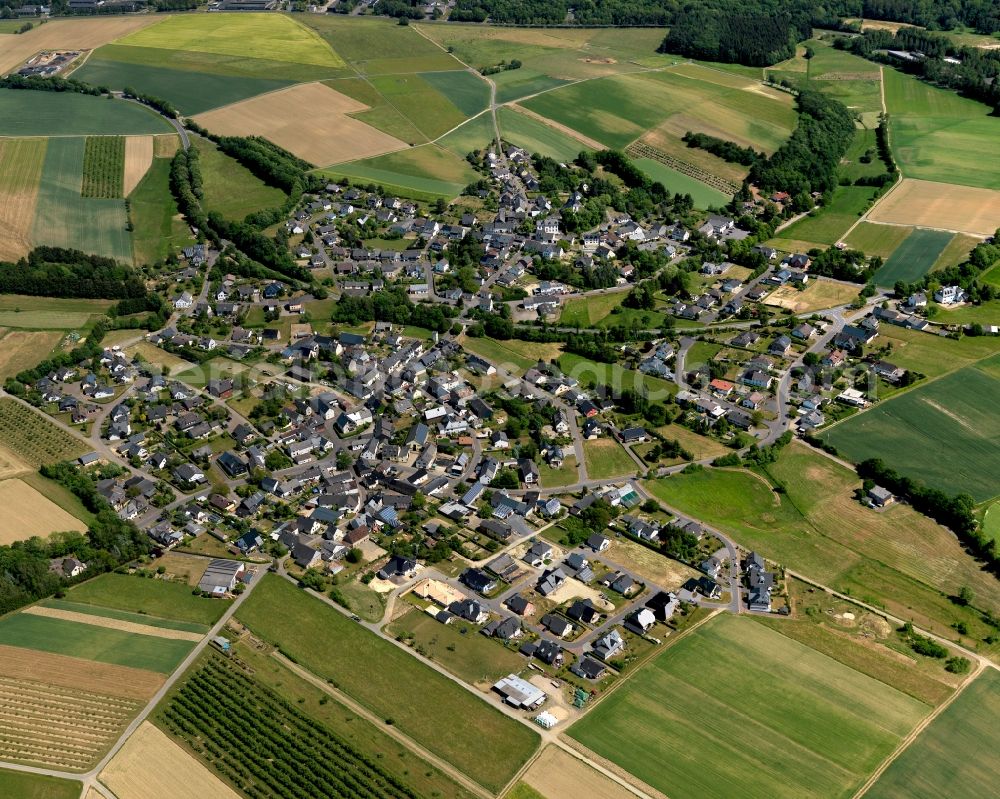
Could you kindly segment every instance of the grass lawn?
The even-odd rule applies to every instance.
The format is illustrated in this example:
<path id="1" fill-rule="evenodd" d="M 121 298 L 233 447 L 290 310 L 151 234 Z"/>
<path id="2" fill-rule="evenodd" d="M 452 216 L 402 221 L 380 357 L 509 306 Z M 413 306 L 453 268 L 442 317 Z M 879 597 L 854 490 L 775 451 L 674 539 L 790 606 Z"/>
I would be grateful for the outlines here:
<path id="1" fill-rule="evenodd" d="M 722 614 L 672 646 L 570 728 L 570 736 L 672 797 L 739 796 L 755 799 L 849 796 L 929 710 L 927 705 L 749 619 Z"/>
<path id="2" fill-rule="evenodd" d="M 194 646 L 191 642 L 132 633 L 55 618 L 22 613 L 18 613 L 0 620 L 0 644 L 71 656 L 101 662 L 148 670 L 166 674 L 172 672 Z"/>
<path id="3" fill-rule="evenodd" d="M 115 303 L 108 300 L 86 299 L 49 298 L 21 295 L 0 295 L 0 326 L 27 329 L 71 330 L 83 328 L 96 316 L 102 315 Z"/>
<path id="4" fill-rule="evenodd" d="M 188 621 L 209 626 L 215 623 L 229 605 L 226 601 L 193 596 L 190 586 L 179 582 L 149 579 L 135 576 L 107 573 L 73 587 L 67 593 L 67 599 L 75 602 L 181 621 Z"/>
<path id="5" fill-rule="evenodd" d="M 539 154 L 553 158 L 561 162 L 570 162 L 583 150 L 588 148 L 575 138 L 511 107 L 501 107 L 498 112 L 498 120 L 503 138 L 533 154 Z"/>
<path id="6" fill-rule="evenodd" d="M 57 136 L 149 134 L 170 132 L 172 129 L 160 115 L 136 103 L 81 94 L 23 90 L 0 90 L 0 136 Z"/>
<path id="7" fill-rule="evenodd" d="M 0 769 L 0 794 L 11 799 L 78 799 L 81 792 L 81 783 L 76 781 L 4 769 Z"/>
<path id="8" fill-rule="evenodd" d="M 448 625 L 443 625 L 429 614 L 417 608 L 413 608 L 387 626 L 386 632 L 396 637 L 403 635 L 410 639 L 415 650 L 439 663 L 446 669 L 467 683 L 486 689 L 503 676 L 520 671 L 524 666 L 524 661 L 516 652 L 504 647 L 498 642 L 479 634 L 476 627 L 458 621 Z"/>
<path id="9" fill-rule="evenodd" d="M 640 469 L 637 465 L 617 440 L 611 438 L 583 441 L 584 457 L 589 479 L 599 479 L 617 477 L 632 476 Z"/>
<path id="10" fill-rule="evenodd" d="M 352 581 L 343 585 L 338 585 L 337 589 L 343 598 L 347 600 L 350 611 L 367 621 L 380 622 L 384 615 L 386 604 L 385 595 L 378 593 L 362 583 L 357 581 Z"/>
<path id="11" fill-rule="evenodd" d="M 163 260 L 171 250 L 178 252 L 195 241 L 181 216 L 169 189 L 170 159 L 155 158 L 148 171 L 129 197 L 134 230 L 132 235 L 134 258 L 137 265 L 147 265 Z"/>
<path id="12" fill-rule="evenodd" d="M 994 794 L 1000 781 L 1000 729 L 996 722 L 1000 712 L 1000 676 L 995 670 L 986 669 L 957 699 L 916 738 L 884 772 L 865 795 L 871 799 L 936 799 L 943 796 L 986 796 Z"/>
<path id="13" fill-rule="evenodd" d="M 583 328 L 593 327 L 599 322 L 607 317 L 615 308 L 619 308 L 628 292 L 607 292 L 609 293 L 594 294 L 584 297 L 574 297 L 567 300 L 562 309 L 558 324 L 562 326 L 577 326 Z"/>
<path id="14" fill-rule="evenodd" d="M 965 622 L 974 636 L 987 634 L 977 614 L 950 601 L 965 584 L 975 591 L 977 608 L 1000 610 L 1000 587 L 964 552 L 950 532 L 902 503 L 876 514 L 856 501 L 852 494 L 860 482 L 853 472 L 801 444 L 786 446 L 776 463 L 767 466 L 770 480 L 747 470 L 711 469 L 648 482 L 649 489 L 667 505 L 727 532 L 744 546 L 755 549 L 794 570 L 859 599 L 873 603 L 953 640 L 952 623 Z M 771 481 L 781 481 L 787 493 L 779 495 L 771 489 Z"/>
<path id="15" fill-rule="evenodd" d="M 489 700 L 478 698 L 405 653 L 277 576 L 266 575 L 236 615 L 264 640 L 276 642 L 306 668 L 323 678 L 334 680 L 340 689 L 382 717 L 391 718 L 400 729 L 492 791 L 500 791 L 536 749 L 539 736 L 488 705 Z M 490 757 L 484 759 L 481 741 L 490 740 Z M 290 615 L 298 620 L 294 627 L 286 623 Z"/>
<path id="16" fill-rule="evenodd" d="M 879 256 L 886 260 L 910 234 L 911 228 L 894 225 L 883 225 L 865 221 L 860 223 L 845 239 L 845 243 L 851 248 L 861 251 L 870 256 Z"/>
<path id="17" fill-rule="evenodd" d="M 1000 494 L 995 478 L 1000 465 L 1000 414 L 993 399 L 1000 388 L 1000 355 L 896 396 L 829 429 L 821 436 L 854 462 L 877 456 L 901 472 L 950 493 L 968 493 L 979 503 Z"/>
<path id="18" fill-rule="evenodd" d="M 578 471 L 575 458 L 567 458 L 561 467 L 555 468 L 545 463 L 538 464 L 540 483 L 543 488 L 555 488 L 570 485 L 577 481 Z"/>
<path id="19" fill-rule="evenodd" d="M 198 138 L 195 142 L 199 154 L 204 183 L 204 203 L 208 211 L 216 211 L 229 220 L 241 220 L 249 213 L 265 208 L 279 206 L 284 203 L 286 196 L 281 190 L 266 185 L 235 160 L 222 152 L 211 142 Z"/>
<path id="20" fill-rule="evenodd" d="M 86 252 L 114 258 L 128 264 L 132 264 L 133 254 L 124 200 L 120 199 L 95 199 L 81 197 L 85 138 L 59 137 L 50 139 L 46 151 L 35 215 L 32 238 L 36 244 L 80 249 Z M 38 93 L 42 96 L 68 100 L 79 97 L 100 101 L 89 96 L 74 94 Z M 2 93 L 0 93 L 0 117 L 2 113 Z M 36 93 L 22 91 L 15 93 L 31 95 Z M 109 112 L 108 119 L 113 119 L 115 114 Z M 62 113 L 73 113 L 69 108 Z"/>
<path id="21" fill-rule="evenodd" d="M 247 56 L 247 42 L 252 42 L 252 57 L 288 61 L 335 68 L 344 66 L 344 62 L 314 30 L 299 24 L 291 17 L 282 15 L 249 14 L 241 15 L 219 14 L 196 14 L 172 16 L 118 40 L 117 45 L 156 48 L 173 51 L 188 51 L 237 56 Z"/>
<path id="22" fill-rule="evenodd" d="M 634 159 L 634 164 L 650 178 L 663 184 L 671 193 L 684 195 L 689 194 L 693 198 L 695 208 L 703 209 L 724 207 L 732 198 L 728 195 L 712 187 L 693 177 L 682 173 L 655 160 L 647 158 Z"/>
<path id="23" fill-rule="evenodd" d="M 171 373 L 176 373 L 192 367 L 192 363 L 162 349 L 146 341 L 142 341 L 128 348 L 127 352 L 131 355 L 138 355 L 149 363 L 164 368 L 169 368 Z"/>
<path id="24" fill-rule="evenodd" d="M 781 231 L 773 241 L 778 242 L 773 245 L 781 250 L 781 240 L 788 240 L 814 242 L 819 245 L 831 245 L 838 242 L 864 211 L 875 192 L 874 187 L 838 186 L 834 191 L 829 205 L 823 207 Z"/>
<path id="25" fill-rule="evenodd" d="M 982 523 L 984 532 L 1000 544 L 1000 503 L 994 503 L 987 508 L 984 515 Z"/>
<path id="26" fill-rule="evenodd" d="M 254 679 L 277 693 L 300 710 L 342 738 L 354 748 L 394 774 L 414 790 L 418 796 L 438 796 L 459 799 L 472 799 L 472 795 L 436 768 L 384 732 L 379 727 L 353 712 L 321 689 L 303 679 L 273 658 L 244 645 L 237 645 L 237 654 L 253 667 Z"/>
<path id="27" fill-rule="evenodd" d="M 483 337 L 463 337 L 459 342 L 463 348 L 486 359 L 520 377 L 540 360 L 552 361 L 560 357 L 561 344 L 556 343 L 542 343 L 528 342 L 515 339 L 500 341 Z"/>
<path id="28" fill-rule="evenodd" d="M 566 375 L 574 377 L 583 385 L 605 384 L 614 388 L 616 394 L 627 387 L 637 390 L 645 390 L 650 401 L 660 401 L 675 394 L 677 390 L 676 384 L 635 370 L 626 369 L 616 364 L 607 364 L 590 361 L 580 356 L 570 353 L 559 356 L 559 366 Z"/>
<path id="29" fill-rule="evenodd" d="M 930 271 L 954 236 L 951 232 L 917 229 L 912 231 L 885 262 L 883 266 L 876 272 L 875 279 L 878 285 L 890 287 L 900 280 L 910 283 L 916 281 Z"/>

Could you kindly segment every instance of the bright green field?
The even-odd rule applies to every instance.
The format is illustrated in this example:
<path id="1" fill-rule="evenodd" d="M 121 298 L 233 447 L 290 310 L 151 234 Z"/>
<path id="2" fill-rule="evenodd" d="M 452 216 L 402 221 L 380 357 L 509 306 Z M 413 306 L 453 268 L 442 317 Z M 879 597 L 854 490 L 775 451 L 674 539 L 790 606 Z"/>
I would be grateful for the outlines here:
<path id="1" fill-rule="evenodd" d="M 1000 543 L 1000 504 L 994 503 L 985 512 L 982 523 L 982 530 L 992 539 Z"/>
<path id="2" fill-rule="evenodd" d="M 367 105 L 369 109 L 349 115 L 410 144 L 422 144 L 429 140 L 427 135 L 419 130 L 410 119 L 405 116 L 371 83 L 367 79 L 357 78 L 343 78 L 324 82 L 327 86 Z"/>
<path id="3" fill-rule="evenodd" d="M 873 799 L 939 799 L 943 797 L 983 797 L 994 795 L 1000 780 L 1000 727 L 996 723 L 1000 713 L 1000 676 L 994 669 L 987 669 L 895 759 L 864 796 Z"/>
<path id="4" fill-rule="evenodd" d="M 36 244 L 80 249 L 86 252 L 115 258 L 126 263 L 131 263 L 133 256 L 124 201 L 120 199 L 94 199 L 81 197 L 85 143 L 85 139 L 77 137 L 56 137 L 48 141 L 37 202 L 32 238 Z M 68 100 L 81 95 L 43 94 Z"/>
<path id="5" fill-rule="evenodd" d="M 405 117 L 427 138 L 433 139 L 460 125 L 467 117 L 430 79 L 423 75 L 408 74 L 404 75 L 382 75 L 371 78 L 371 83 L 393 108 Z M 447 77 L 437 79 L 438 83 L 451 82 L 455 91 L 460 84 L 464 93 L 460 98 L 463 103 L 471 106 L 474 93 L 467 80 L 481 83 L 467 73 L 446 73 L 435 73 Z M 359 115 L 360 119 L 368 120 Z"/>
<path id="6" fill-rule="evenodd" d="M 875 275 L 875 279 L 878 285 L 892 287 L 899 279 L 911 283 L 922 277 L 929 271 L 945 248 L 953 238 L 953 233 L 930 230 L 913 230 L 910 234 L 885 262 Z"/>
<path id="7" fill-rule="evenodd" d="M 1 295 L 0 300 L 0 326 L 27 329 L 43 329 L 70 330 L 84 327 L 97 315 L 103 315 L 114 301 L 94 299 L 46 298 L 23 295 Z"/>
<path id="8" fill-rule="evenodd" d="M 182 220 L 178 218 L 179 211 L 169 189 L 170 159 L 156 158 L 143 178 L 130 195 L 131 215 L 134 229 L 132 236 L 135 261 L 137 265 L 147 265 L 164 259 L 172 247 L 175 252 L 194 242 L 189 229 Z"/>
<path id="9" fill-rule="evenodd" d="M 884 225 L 872 223 L 866 221 L 861 223 L 843 240 L 850 248 L 859 250 L 870 256 L 879 256 L 886 260 L 909 235 L 912 229 L 895 225 Z"/>
<path id="10" fill-rule="evenodd" d="M 389 191 L 418 199 L 441 197 L 449 199 L 459 194 L 465 186 L 481 177 L 468 164 L 463 158 L 437 145 L 426 145 L 367 159 L 346 163 L 322 170 L 322 174 L 354 180 L 368 181 L 384 185 Z"/>
<path id="11" fill-rule="evenodd" d="M 438 140 L 437 144 L 447 149 L 456 155 L 463 158 L 469 153 L 488 147 L 495 139 L 495 133 L 493 124 L 492 115 L 486 112 L 470 120 L 457 129 Z"/>
<path id="12" fill-rule="evenodd" d="M 831 245 L 837 242 L 863 212 L 876 190 L 872 187 L 838 186 L 834 191 L 829 205 L 824 207 L 781 231 L 775 241 L 788 240 L 813 242 L 819 245 Z"/>
<path id="13" fill-rule="evenodd" d="M 533 154 L 537 153 L 564 162 L 571 162 L 581 151 L 590 149 L 578 140 L 535 119 L 508 107 L 501 107 L 498 112 L 498 120 L 503 138 Z"/>
<path id="14" fill-rule="evenodd" d="M 656 161 L 648 158 L 634 159 L 634 164 L 652 179 L 661 182 L 672 194 L 690 194 L 696 208 L 705 209 L 712 207 L 724 207 L 732 198 L 700 181 Z"/>
<path id="15" fill-rule="evenodd" d="M 988 106 L 959 96 L 954 92 L 937 88 L 892 69 L 884 69 L 887 108 L 892 118 L 890 129 L 893 152 L 903 174 L 908 177 L 994 189 L 1000 189 L 1000 159 L 983 157 L 984 153 L 992 152 L 1000 136 L 1000 119 L 990 116 Z"/>
<path id="16" fill-rule="evenodd" d="M 821 436 L 854 462 L 877 456 L 902 473 L 953 494 L 966 492 L 979 503 L 1000 494 L 996 476 L 1000 468 L 1000 416 L 995 399 L 1000 388 L 1000 360 L 999 356 L 958 371 L 884 402 L 869 411 L 856 415 L 829 429 Z"/>
<path id="17" fill-rule="evenodd" d="M 167 100 L 186 115 L 192 115 L 290 85 L 292 81 L 287 80 L 219 75 L 168 66 L 176 52 L 161 49 L 108 46 L 95 53 L 74 76 L 93 85 L 102 85 L 117 89 L 128 87 Z M 153 53 L 162 57 L 166 64 L 150 65 L 104 57 L 105 51 L 116 53 Z"/>
<path id="18" fill-rule="evenodd" d="M 538 744 L 538 736 L 524 726 L 508 718 L 484 701 L 421 663 L 412 656 L 360 626 L 278 576 L 266 575 L 238 612 L 238 618 L 266 641 L 280 643 L 281 648 L 303 666 L 323 678 L 333 680 L 339 689 L 384 718 L 391 718 L 398 728 L 490 790 L 498 793 L 533 753 Z M 482 741 L 490 741 L 490 757 L 483 757 Z M 294 625 L 287 624 L 289 618 L 297 619 Z"/>
<path id="19" fill-rule="evenodd" d="M 583 442 L 584 457 L 588 478 L 593 479 L 605 479 L 633 475 L 638 471 L 638 464 L 629 455 L 618 441 L 610 437 L 601 439 Z"/>
<path id="20" fill-rule="evenodd" d="M 200 161 L 204 182 L 204 205 L 208 211 L 216 211 L 226 218 L 232 220 L 241 220 L 250 213 L 265 208 L 279 206 L 286 200 L 286 195 L 278 189 L 268 186 L 231 157 L 219 151 L 215 145 L 198 138 L 195 143 L 200 155 Z"/>
<path id="21" fill-rule="evenodd" d="M 4 769 L 0 769 L 0 795 L 12 799 L 78 799 L 81 792 L 81 783 L 76 781 Z"/>
<path id="22" fill-rule="evenodd" d="M 67 593 L 67 599 L 72 602 L 125 611 L 133 613 L 209 626 L 215 623 L 228 607 L 228 602 L 192 595 L 190 586 L 185 584 L 111 573 L 107 573 L 73 587 Z"/>
<path id="23" fill-rule="evenodd" d="M 608 364 L 591 361 L 570 352 L 559 356 L 559 365 L 564 373 L 577 379 L 582 385 L 601 384 L 612 386 L 616 395 L 624 388 L 646 391 L 650 400 L 661 401 L 667 396 L 672 396 L 677 390 L 676 384 L 641 372 L 624 368 L 616 364 Z"/>
<path id="24" fill-rule="evenodd" d="M 466 117 L 473 116 L 486 108 L 489 102 L 489 87 L 485 81 L 466 71 L 424 72 L 421 77 L 428 83 L 448 98 L 459 110 Z"/>
<path id="25" fill-rule="evenodd" d="M 566 326 L 587 328 L 593 326 L 608 316 L 614 309 L 619 307 L 627 295 L 623 292 L 610 292 L 592 296 L 570 298 L 563 306 L 559 321 L 559 325 Z"/>
<path id="26" fill-rule="evenodd" d="M 136 613 L 79 602 L 54 598 L 38 602 L 40 606 L 70 611 L 165 629 L 206 634 L 210 625 L 166 619 L 142 613 Z"/>
<path id="27" fill-rule="evenodd" d="M 117 40 L 116 44 L 122 45 L 238 56 L 247 56 L 248 43 L 252 43 L 252 57 L 294 62 L 329 67 L 343 67 L 343 61 L 315 31 L 297 23 L 291 17 L 275 14 L 193 14 L 166 17 L 164 20 Z"/>
<path id="28" fill-rule="evenodd" d="M 794 799 L 848 797 L 930 709 L 927 705 L 751 620 L 722 614 L 665 651 L 568 730 L 573 738 L 675 799 L 740 796 L 749 799 Z"/>
<path id="29" fill-rule="evenodd" d="M 163 118 L 154 112 L 135 103 L 81 94 L 18 90 L 0 90 L 0 136 L 61 136 L 165 133 L 173 130 Z"/>
<path id="30" fill-rule="evenodd" d="M 18 613 L 0 620 L 0 644 L 26 648 L 107 663 L 149 670 L 166 674 L 171 672 L 193 648 L 192 642 L 131 633 L 60 619 L 22 613 Z"/>

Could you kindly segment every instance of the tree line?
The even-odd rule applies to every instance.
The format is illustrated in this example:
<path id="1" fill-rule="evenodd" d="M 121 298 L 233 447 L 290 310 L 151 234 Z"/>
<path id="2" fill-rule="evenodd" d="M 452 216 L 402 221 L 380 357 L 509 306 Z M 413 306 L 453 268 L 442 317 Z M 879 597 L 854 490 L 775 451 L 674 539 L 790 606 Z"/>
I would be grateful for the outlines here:
<path id="1" fill-rule="evenodd" d="M 19 259 L 16 263 L 0 262 L 0 293 L 23 294 L 27 295 L 72 298 L 136 299 L 147 297 L 147 290 L 141 278 L 132 268 L 107 257 L 87 254 L 78 250 L 41 246 L 34 249 L 24 258 Z"/>
<path id="2" fill-rule="evenodd" d="M 764 155 L 750 147 L 742 146 L 734 142 L 726 140 L 707 134 L 687 131 L 682 138 L 689 148 L 699 148 L 711 153 L 729 162 L 748 166 L 752 165 Z"/>

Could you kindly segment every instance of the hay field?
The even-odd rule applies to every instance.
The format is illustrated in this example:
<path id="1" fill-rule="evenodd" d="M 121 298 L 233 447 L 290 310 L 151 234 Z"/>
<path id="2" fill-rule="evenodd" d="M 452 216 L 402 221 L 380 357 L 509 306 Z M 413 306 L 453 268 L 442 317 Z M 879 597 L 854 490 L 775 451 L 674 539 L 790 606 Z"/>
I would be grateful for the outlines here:
<path id="1" fill-rule="evenodd" d="M 200 633 L 155 626 L 109 617 L 59 608 L 35 605 L 27 608 L 22 612 L 34 615 L 102 627 L 139 635 L 147 635 L 169 639 L 198 642 L 205 636 Z"/>
<path id="2" fill-rule="evenodd" d="M 720 615 L 664 651 L 568 730 L 569 735 L 601 756 L 606 757 L 647 784 L 674 797 L 705 796 L 740 796 L 749 799 L 800 799 L 850 795 L 929 710 L 929 706 L 747 618 Z"/>
<path id="3" fill-rule="evenodd" d="M 1000 727 L 996 722 L 1000 712 L 1000 677 L 995 670 L 985 669 L 981 675 L 910 744 L 879 778 L 865 795 L 870 799 L 937 799 L 944 796 L 971 797 L 995 795 L 1000 779 Z"/>
<path id="4" fill-rule="evenodd" d="M 0 259 L 14 260 L 26 254 L 31 248 L 31 233 L 45 156 L 47 139 L 14 139 L 0 140 Z"/>
<path id="5" fill-rule="evenodd" d="M 522 781 L 543 796 L 553 799 L 560 797 L 584 796 L 602 799 L 634 799 L 634 794 L 594 769 L 581 760 L 554 746 L 548 746 L 532 764 L 522 777 Z"/>
<path id="6" fill-rule="evenodd" d="M 858 224 L 843 241 L 850 248 L 859 250 L 870 256 L 878 255 L 884 259 L 889 257 L 911 232 L 911 228 L 894 225 L 879 224 L 869 221 L 863 221 Z"/>
<path id="7" fill-rule="evenodd" d="M 603 438 L 594 441 L 583 441 L 584 457 L 588 475 L 591 479 L 599 479 L 635 475 L 639 468 L 618 441 L 612 438 Z"/>
<path id="8" fill-rule="evenodd" d="M 84 771 L 91 767 L 111 746 L 140 708 L 140 702 L 111 693 L 101 693 L 30 679 L 0 677 L 0 756 L 3 760 L 51 767 L 69 771 Z"/>
<path id="9" fill-rule="evenodd" d="M 129 738 L 100 774 L 100 779 L 121 799 L 202 799 L 209 796 L 221 799 L 239 799 L 239 795 L 167 735 L 148 722 L 143 722 Z"/>
<path id="10" fill-rule="evenodd" d="M 869 215 L 871 221 L 891 224 L 908 225 L 985 236 L 992 235 L 1000 225 L 1000 191 L 983 188 L 964 186 L 907 178 L 894 190 L 883 198 L 873 209 Z"/>
<path id="11" fill-rule="evenodd" d="M 11 331 L 2 337 L 2 345 L 0 345 L 0 380 L 12 377 L 24 370 L 35 366 L 39 361 L 43 353 L 48 353 L 54 348 L 61 338 L 62 333 L 51 331 Z"/>
<path id="12" fill-rule="evenodd" d="M 156 24 L 115 41 L 117 45 L 247 57 L 248 44 L 252 42 L 252 57 L 335 68 L 344 67 L 344 62 L 316 32 L 298 23 L 290 17 L 277 14 L 199 14 L 162 17 Z"/>
<path id="13" fill-rule="evenodd" d="M 127 197 L 137 186 L 151 166 L 154 153 L 154 136 L 130 136 L 125 138 L 125 149 L 123 195 Z M 176 141 L 175 137 L 170 136 L 168 140 Z"/>
<path id="14" fill-rule="evenodd" d="M 34 536 L 46 536 L 53 532 L 73 531 L 86 532 L 87 525 L 58 506 L 34 488 L 18 479 L 0 480 L 0 507 L 4 507 L 4 512 L 0 516 L 0 544 L 9 544 L 15 541 L 25 540 Z"/>
<path id="15" fill-rule="evenodd" d="M 105 664 L 80 658 L 16 647 L 0 645 L 0 679 L 13 680 L 38 680 L 47 684 L 88 693 L 105 693 L 136 700 L 147 700 L 152 697 L 164 682 L 164 676 L 151 671 L 110 664 Z"/>
<path id="16" fill-rule="evenodd" d="M 194 120 L 214 133 L 225 135 L 261 135 L 303 159 L 319 166 L 370 157 L 407 147 L 404 142 L 347 115 L 366 110 L 364 105 L 320 83 L 298 85 L 196 116 Z"/>
<path id="17" fill-rule="evenodd" d="M 151 16 L 136 16 L 114 17 L 110 16 L 72 19 L 52 19 L 24 34 L 9 37 L 0 51 L 0 73 L 8 72 L 39 51 L 65 49 L 94 49 L 122 36 L 138 30 L 157 21 Z"/>
<path id="18" fill-rule="evenodd" d="M 71 330 L 85 327 L 95 316 L 102 315 L 114 304 L 112 300 L 56 298 L 12 294 L 0 296 L 0 325 L 11 328 L 19 328 L 31 330 Z"/>
<path id="19" fill-rule="evenodd" d="M 764 300 L 764 304 L 779 307 L 797 313 L 802 313 L 835 307 L 849 303 L 857 297 L 860 287 L 814 277 L 801 292 L 793 286 L 782 286 L 775 290 Z"/>

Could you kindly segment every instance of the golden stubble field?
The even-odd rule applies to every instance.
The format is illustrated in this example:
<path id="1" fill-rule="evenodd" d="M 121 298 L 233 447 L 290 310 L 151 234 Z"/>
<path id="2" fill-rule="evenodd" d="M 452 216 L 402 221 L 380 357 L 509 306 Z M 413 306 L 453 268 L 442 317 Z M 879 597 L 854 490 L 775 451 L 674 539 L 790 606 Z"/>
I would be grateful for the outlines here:
<path id="1" fill-rule="evenodd" d="M 0 139 L 0 259 L 14 260 L 26 254 L 31 248 L 30 234 L 32 229 L 47 142 L 44 138 L 27 139 Z M 4 38 L 21 38 L 9 35 Z"/>
<path id="2" fill-rule="evenodd" d="M 45 536 L 57 531 L 71 531 L 86 532 L 86 524 L 58 506 L 34 488 L 16 478 L 0 481 L 0 506 L 5 510 L 0 516 L 0 544 L 6 544 L 36 536 Z"/>
<path id="3" fill-rule="evenodd" d="M 5 74 L 38 52 L 45 50 L 71 49 L 90 50 L 94 49 L 158 21 L 158 15 L 121 17 L 95 17 L 80 19 L 63 19 L 49 20 L 24 34 L 5 36 L 0 55 L 0 74 Z"/>
<path id="4" fill-rule="evenodd" d="M 127 136 L 125 142 L 125 155 L 123 189 L 123 194 L 126 198 L 137 186 L 152 164 L 154 152 L 154 137 L 150 135 L 143 136 Z"/>
<path id="5" fill-rule="evenodd" d="M 408 144 L 347 115 L 367 110 L 367 106 L 321 83 L 307 83 L 272 92 L 198 115 L 193 119 L 213 133 L 221 135 L 258 135 L 266 138 L 312 164 L 320 166 L 366 158 L 406 148 Z"/>
<path id="6" fill-rule="evenodd" d="M 991 236 L 1000 225 L 1000 191 L 913 179 L 908 178 L 886 195 L 870 212 L 869 219 L 874 222 L 907 225 L 952 231 L 982 236 Z"/>
<path id="7" fill-rule="evenodd" d="M 239 795 L 219 779 L 172 739 L 149 722 L 143 722 L 100 774 L 100 779 L 121 799 L 204 799 L 209 796 L 218 799 L 240 799 Z"/>

